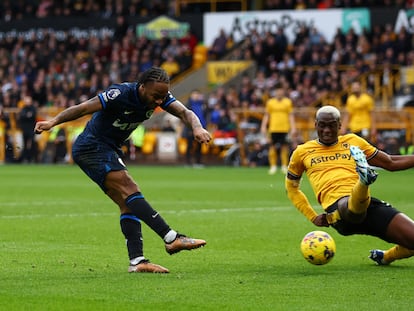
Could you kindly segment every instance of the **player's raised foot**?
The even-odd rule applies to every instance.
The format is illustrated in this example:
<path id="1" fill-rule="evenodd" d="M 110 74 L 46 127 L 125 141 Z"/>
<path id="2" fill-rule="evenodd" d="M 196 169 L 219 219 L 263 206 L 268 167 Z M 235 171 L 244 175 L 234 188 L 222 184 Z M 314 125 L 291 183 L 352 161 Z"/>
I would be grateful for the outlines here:
<path id="1" fill-rule="evenodd" d="M 159 265 L 149 262 L 149 260 L 145 259 L 141 261 L 136 265 L 130 265 L 128 268 L 128 272 L 131 273 L 135 272 L 138 273 L 169 273 L 168 269 Z"/>
<path id="2" fill-rule="evenodd" d="M 370 250 L 370 253 L 369 258 L 375 262 L 376 262 L 377 265 L 389 265 L 389 263 L 384 260 L 384 251 L 380 250 Z"/>
<path id="3" fill-rule="evenodd" d="M 178 232 L 177 236 L 174 241 L 170 243 L 166 243 L 165 246 L 166 251 L 171 255 L 181 251 L 182 250 L 190 250 L 202 247 L 206 245 L 206 241 L 204 240 L 191 238 L 179 233 Z"/>
<path id="4" fill-rule="evenodd" d="M 361 151 L 359 147 L 355 146 L 351 146 L 350 149 L 351 156 L 352 156 L 356 163 L 356 170 L 362 183 L 366 185 L 370 185 L 370 184 L 374 183 L 377 178 L 378 175 L 376 171 L 369 167 L 365 154 Z"/>

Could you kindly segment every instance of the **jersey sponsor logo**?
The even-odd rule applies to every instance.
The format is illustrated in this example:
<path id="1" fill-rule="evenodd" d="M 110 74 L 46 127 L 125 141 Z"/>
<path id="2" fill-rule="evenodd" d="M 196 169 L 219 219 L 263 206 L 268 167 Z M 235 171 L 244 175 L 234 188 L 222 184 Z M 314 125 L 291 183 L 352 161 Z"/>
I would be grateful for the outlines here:
<path id="1" fill-rule="evenodd" d="M 121 123 L 119 119 L 118 119 L 114 121 L 112 125 L 113 126 L 121 130 L 131 130 L 137 128 L 140 123 L 139 122 L 135 123 Z"/>
<path id="2" fill-rule="evenodd" d="M 324 156 L 319 156 L 311 159 L 311 166 L 322 163 L 327 162 L 341 160 L 349 160 L 351 159 L 351 155 L 347 153 L 335 153 L 335 154 Z"/>

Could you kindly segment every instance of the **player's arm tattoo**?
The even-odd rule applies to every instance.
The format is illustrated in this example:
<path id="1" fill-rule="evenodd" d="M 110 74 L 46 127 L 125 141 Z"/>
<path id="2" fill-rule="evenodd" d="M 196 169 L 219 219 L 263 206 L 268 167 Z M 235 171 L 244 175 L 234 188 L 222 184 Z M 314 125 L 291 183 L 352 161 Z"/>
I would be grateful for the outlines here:
<path id="1" fill-rule="evenodd" d="M 54 119 L 54 123 L 55 125 L 70 121 L 75 120 L 81 117 L 99 110 L 101 107 L 101 105 L 98 98 L 94 97 L 78 105 L 72 106 L 64 110 L 57 115 L 56 115 Z"/>

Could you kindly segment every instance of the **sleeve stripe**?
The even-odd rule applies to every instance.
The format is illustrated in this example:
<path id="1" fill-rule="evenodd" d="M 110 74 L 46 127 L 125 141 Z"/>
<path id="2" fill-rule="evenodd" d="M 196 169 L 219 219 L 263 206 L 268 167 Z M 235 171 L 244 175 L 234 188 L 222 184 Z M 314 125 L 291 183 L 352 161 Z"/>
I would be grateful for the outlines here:
<path id="1" fill-rule="evenodd" d="M 103 93 L 99 93 L 101 94 L 98 94 L 98 97 L 103 107 L 104 110 L 106 107 L 105 95 Z"/>

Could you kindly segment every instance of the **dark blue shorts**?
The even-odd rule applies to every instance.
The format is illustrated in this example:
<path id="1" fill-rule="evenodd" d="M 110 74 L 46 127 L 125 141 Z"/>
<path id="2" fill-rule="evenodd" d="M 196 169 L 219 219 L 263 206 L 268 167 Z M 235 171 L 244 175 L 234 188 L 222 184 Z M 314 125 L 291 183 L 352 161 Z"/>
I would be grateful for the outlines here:
<path id="1" fill-rule="evenodd" d="M 400 212 L 388 203 L 381 200 L 375 198 L 371 198 L 370 204 L 367 210 L 367 214 L 365 219 L 362 223 L 358 224 L 351 223 L 341 219 L 332 226 L 336 231 L 342 235 L 363 234 L 378 237 L 386 241 L 390 242 L 386 237 L 386 231 L 391 220 Z M 330 206 L 326 211 L 330 213 L 334 211 L 338 208 L 338 201 Z"/>
<path id="2" fill-rule="evenodd" d="M 72 148 L 72 156 L 74 161 L 94 182 L 98 184 L 105 193 L 106 189 L 104 185 L 105 179 L 108 172 L 113 171 L 126 170 L 126 167 L 121 158 L 121 151 L 99 140 L 90 134 L 81 133 L 75 141 Z"/>

